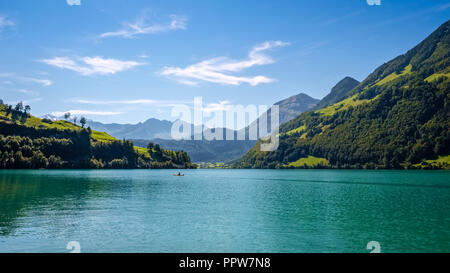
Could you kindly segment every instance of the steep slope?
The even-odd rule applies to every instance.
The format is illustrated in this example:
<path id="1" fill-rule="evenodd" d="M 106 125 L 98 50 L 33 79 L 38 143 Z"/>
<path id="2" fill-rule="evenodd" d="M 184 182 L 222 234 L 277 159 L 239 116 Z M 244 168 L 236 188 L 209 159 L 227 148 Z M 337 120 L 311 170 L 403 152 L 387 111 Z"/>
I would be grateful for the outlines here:
<path id="1" fill-rule="evenodd" d="M 323 108 L 336 103 L 336 102 L 340 101 L 346 97 L 352 89 L 356 87 L 360 82 L 350 77 L 346 77 L 340 81 L 331 89 L 330 93 L 326 96 L 318 103 L 313 107 L 313 110 L 315 110 Z"/>
<path id="2" fill-rule="evenodd" d="M 296 168 L 300 167 L 377 168 L 450 168 L 450 106 L 449 102 L 450 96 L 450 20 L 441 26 L 427 38 L 413 49 L 378 68 L 349 93 L 347 98 L 327 107 L 302 114 L 297 118 L 281 126 L 280 131 L 280 146 L 275 152 L 260 152 L 258 143 L 237 163 L 235 167 L 250 168 Z M 315 166 L 310 161 L 319 162 Z"/>

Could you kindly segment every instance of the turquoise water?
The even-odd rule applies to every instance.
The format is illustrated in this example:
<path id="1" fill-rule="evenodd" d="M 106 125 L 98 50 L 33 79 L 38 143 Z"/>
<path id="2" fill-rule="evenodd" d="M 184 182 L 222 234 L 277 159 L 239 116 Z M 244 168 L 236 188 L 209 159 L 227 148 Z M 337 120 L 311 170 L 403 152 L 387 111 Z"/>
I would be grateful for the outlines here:
<path id="1" fill-rule="evenodd" d="M 382 252 L 450 252 L 450 171 L 369 171 L 347 170 L 185 170 L 186 177 L 175 177 L 172 170 L 59 170 L 55 171 L 45 170 L 26 171 L 0 170 L 0 252 L 68 252 L 65 245 L 70 241 L 79 241 L 82 252 L 370 252 L 365 248 L 369 241 L 379 241 Z"/>

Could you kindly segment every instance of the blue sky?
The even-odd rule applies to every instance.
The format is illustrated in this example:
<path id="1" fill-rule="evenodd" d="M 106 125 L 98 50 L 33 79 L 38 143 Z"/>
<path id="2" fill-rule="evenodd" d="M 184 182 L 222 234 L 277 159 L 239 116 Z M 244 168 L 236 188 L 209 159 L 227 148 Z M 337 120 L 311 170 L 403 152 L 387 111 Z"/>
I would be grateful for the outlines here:
<path id="1" fill-rule="evenodd" d="M 30 104 L 34 115 L 71 111 L 77 115 L 104 122 L 135 123 L 152 117 L 173 120 L 170 115 L 171 107 L 177 103 L 191 102 L 195 96 L 202 96 L 204 104 L 213 109 L 228 104 L 243 104 L 270 105 L 289 96 L 302 92 L 319 99 L 326 95 L 332 86 L 345 76 L 351 76 L 361 81 L 378 66 L 410 49 L 450 18 L 450 1 L 426 0 L 382 0 L 380 6 L 369 6 L 365 0 L 328 1 L 200 0 L 193 1 L 81 0 L 80 5 L 69 5 L 66 0 L 2 0 L 0 6 L 0 98 L 9 103 L 23 101 Z"/>

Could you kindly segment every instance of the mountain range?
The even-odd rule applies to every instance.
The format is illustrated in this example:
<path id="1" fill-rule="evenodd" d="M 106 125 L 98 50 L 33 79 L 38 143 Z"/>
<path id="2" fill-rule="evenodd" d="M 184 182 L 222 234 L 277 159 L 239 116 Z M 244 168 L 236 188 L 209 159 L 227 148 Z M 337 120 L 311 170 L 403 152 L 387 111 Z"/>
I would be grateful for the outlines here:
<path id="1" fill-rule="evenodd" d="M 92 129 L 105 132 L 117 138 L 122 139 L 154 139 L 156 138 L 167 139 L 171 138 L 171 132 L 172 122 L 166 120 L 162 120 L 151 118 L 145 121 L 135 124 L 119 124 L 115 123 L 107 124 L 90 120 L 86 124 L 92 128 Z"/>
<path id="2" fill-rule="evenodd" d="M 450 169 L 450 46 L 450 21 L 447 21 L 422 42 L 406 53 L 380 66 L 364 80 L 349 91 L 336 88 L 313 109 L 280 126 L 280 144 L 278 149 L 272 152 L 262 152 L 259 148 L 261 140 L 234 166 L 242 168 L 331 168 L 423 168 L 428 169 L 441 168 Z M 350 87 L 357 82 L 344 79 Z"/>
<path id="3" fill-rule="evenodd" d="M 94 130 L 105 132 L 119 139 L 128 139 L 133 141 L 137 146 L 146 147 L 150 141 L 161 146 L 163 148 L 171 150 L 184 150 L 189 154 L 193 162 L 229 162 L 240 158 L 252 147 L 256 144 L 256 140 L 250 140 L 247 133 L 246 140 L 215 140 L 211 141 L 205 140 L 193 140 L 194 136 L 189 140 L 175 140 L 171 138 L 171 134 L 172 122 L 168 121 L 151 118 L 142 123 L 134 124 L 106 124 L 89 120 L 86 124 Z M 314 107 L 319 101 L 302 92 L 274 104 L 279 106 L 280 123 L 286 122 L 294 118 L 300 114 Z M 238 132 L 222 128 L 214 128 L 214 130 L 222 130 L 226 136 L 226 131 L 231 131 L 231 134 L 237 136 Z M 257 126 L 259 118 L 249 125 L 252 126 Z M 186 123 L 187 126 L 192 126 L 192 132 L 194 132 L 194 126 Z M 270 108 L 268 111 L 268 118 L 270 121 Z M 248 132 L 248 127 L 247 127 L 241 130 Z M 202 130 L 212 130 L 207 127 Z"/>

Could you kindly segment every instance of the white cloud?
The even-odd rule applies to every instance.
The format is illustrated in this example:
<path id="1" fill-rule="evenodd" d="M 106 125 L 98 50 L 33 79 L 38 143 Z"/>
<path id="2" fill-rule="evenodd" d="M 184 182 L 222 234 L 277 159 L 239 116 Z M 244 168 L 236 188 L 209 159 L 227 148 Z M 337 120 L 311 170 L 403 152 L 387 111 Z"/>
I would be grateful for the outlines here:
<path id="1" fill-rule="evenodd" d="M 115 37 L 132 38 L 137 35 L 144 34 L 153 34 L 170 31 L 171 30 L 184 30 L 187 28 L 186 25 L 187 20 L 184 16 L 170 15 L 171 21 L 165 24 L 160 24 L 146 25 L 143 17 L 139 18 L 135 23 L 131 23 L 127 22 L 123 24 L 125 26 L 121 29 L 116 31 L 103 33 L 99 36 L 100 38 Z"/>
<path id="2" fill-rule="evenodd" d="M 38 83 L 44 86 L 48 86 L 52 85 L 52 81 L 50 80 L 45 79 L 29 78 L 22 78 L 23 80 Z"/>
<path id="3" fill-rule="evenodd" d="M 47 79 L 41 79 L 37 78 L 20 76 L 10 73 L 0 73 L 0 78 L 7 78 L 11 80 L 14 80 L 22 82 L 31 82 L 41 84 L 41 85 L 46 87 L 52 85 L 52 81 Z M 7 80 L 3 83 L 12 84 L 12 82 Z"/>
<path id="4" fill-rule="evenodd" d="M 80 6 L 81 4 L 81 0 L 68 0 L 66 1 L 68 5 L 72 6 L 75 5 Z"/>
<path id="5" fill-rule="evenodd" d="M 57 111 L 50 113 L 53 115 L 59 117 L 64 116 L 64 114 L 68 112 L 72 114 L 70 115 L 93 115 L 102 116 L 117 115 L 122 114 L 121 112 L 117 112 L 99 111 L 81 110 L 69 110 L 65 111 Z"/>
<path id="6" fill-rule="evenodd" d="M 80 62 L 74 60 L 67 57 L 56 57 L 51 59 L 44 59 L 39 61 L 59 68 L 72 70 L 86 76 L 89 75 L 96 75 L 94 74 L 102 75 L 113 74 L 130 69 L 137 66 L 146 64 L 134 61 L 125 61 L 114 59 L 107 59 L 99 57 L 84 57 L 80 59 Z"/>
<path id="7" fill-rule="evenodd" d="M 83 104 L 100 105 L 147 105 L 168 106 L 172 106 L 180 104 L 187 104 L 192 103 L 192 101 L 172 100 L 157 100 L 147 99 L 125 100 L 108 100 L 104 101 L 98 100 L 91 100 L 77 99 L 73 99 L 75 100 L 71 100 L 71 102 Z"/>
<path id="8" fill-rule="evenodd" d="M 206 104 L 206 106 L 202 108 L 204 112 L 208 113 L 215 112 L 220 112 L 232 110 L 235 107 L 229 103 L 231 102 L 225 100 L 225 101 L 221 101 L 218 103 L 210 103 Z"/>
<path id="9" fill-rule="evenodd" d="M 13 26 L 16 24 L 12 21 L 7 19 L 6 16 L 0 16 L 0 29 L 7 26 Z"/>
<path id="10" fill-rule="evenodd" d="M 232 85 L 239 85 L 243 83 L 247 83 L 253 86 L 263 83 L 269 83 L 274 81 L 273 79 L 263 76 L 255 76 L 253 77 L 237 76 L 226 74 L 232 72 L 238 72 L 251 67 L 265 65 L 273 63 L 275 61 L 263 52 L 273 48 L 286 46 L 290 43 L 279 41 L 268 41 L 256 46 L 249 52 L 247 60 L 232 60 L 225 57 L 220 57 L 206 60 L 189 66 L 185 68 L 175 67 L 166 67 L 162 70 L 161 75 L 176 77 L 182 84 L 194 85 L 201 81 Z"/>
<path id="11" fill-rule="evenodd" d="M 28 95 L 33 96 L 35 96 L 39 94 L 38 92 L 25 89 L 18 89 L 17 92 Z"/>
<path id="12" fill-rule="evenodd" d="M 1 16 L 0 14 L 0 33 L 2 32 L 4 28 L 9 27 L 15 26 L 15 23 L 12 21 L 7 19 L 6 16 Z"/>

